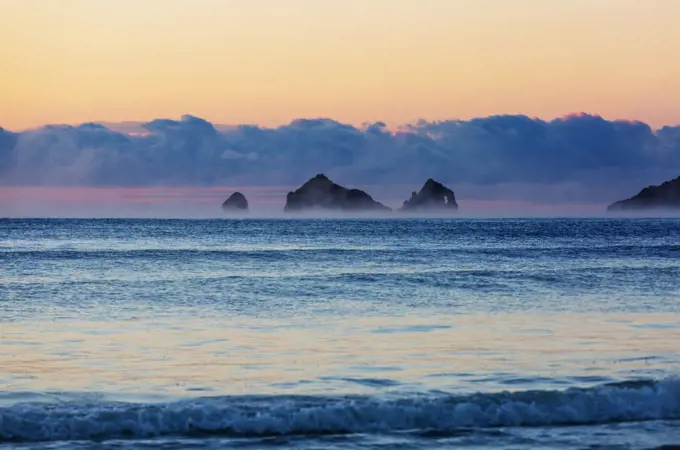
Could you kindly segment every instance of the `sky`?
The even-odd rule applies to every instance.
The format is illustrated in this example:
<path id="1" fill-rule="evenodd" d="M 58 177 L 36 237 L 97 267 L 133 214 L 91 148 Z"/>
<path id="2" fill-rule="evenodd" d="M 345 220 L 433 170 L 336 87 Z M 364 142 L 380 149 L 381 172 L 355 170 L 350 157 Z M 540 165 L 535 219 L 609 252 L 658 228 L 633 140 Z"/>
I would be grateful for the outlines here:
<path id="1" fill-rule="evenodd" d="M 430 176 L 451 186 L 465 210 L 538 209 L 598 211 L 611 202 L 634 195 L 640 188 L 680 176 L 680 2 L 675 0 L 248 0 L 0 0 L 0 215 L 63 214 L 62 204 L 85 212 L 114 203 L 116 211 L 162 205 L 174 211 L 203 205 L 206 212 L 236 188 L 248 193 L 256 205 L 281 209 L 286 193 L 321 171 L 344 185 L 366 188 L 379 200 L 395 208 Z"/>
<path id="2" fill-rule="evenodd" d="M 251 124 L 277 126 L 298 118 L 328 117 L 351 124 L 379 121 L 395 126 L 419 120 L 464 119 L 499 114 L 522 114 L 547 120 L 580 110 L 612 119 L 635 118 L 655 126 L 680 124 L 680 27 L 680 2 L 673 0 L 286 0 L 56 0 L 0 0 L 0 126 L 16 131 L 51 123 L 141 121 L 192 114 L 220 124 Z"/>

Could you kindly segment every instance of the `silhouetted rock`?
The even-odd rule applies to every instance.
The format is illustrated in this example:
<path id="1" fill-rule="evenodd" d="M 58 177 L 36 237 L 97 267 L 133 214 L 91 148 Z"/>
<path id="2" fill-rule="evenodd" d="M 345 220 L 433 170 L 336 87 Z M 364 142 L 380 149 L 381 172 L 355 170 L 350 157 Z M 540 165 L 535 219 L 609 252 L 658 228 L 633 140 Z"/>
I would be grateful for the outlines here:
<path id="1" fill-rule="evenodd" d="M 332 182 L 329 178 L 320 173 L 305 183 L 294 192 L 288 192 L 284 212 L 293 212 L 318 209 L 360 212 L 384 212 L 391 211 L 391 209 L 374 200 L 370 195 L 358 189 L 348 189 Z"/>
<path id="2" fill-rule="evenodd" d="M 456 211 L 458 208 L 453 191 L 440 183 L 430 178 L 426 182 L 418 193 L 414 192 L 409 200 L 404 201 L 401 211 Z"/>
<path id="3" fill-rule="evenodd" d="M 246 198 L 243 194 L 239 192 L 234 192 L 222 205 L 222 209 L 226 212 L 244 212 L 248 210 L 248 203 Z"/>
<path id="4" fill-rule="evenodd" d="M 628 199 L 615 202 L 608 207 L 608 211 L 644 210 L 653 209 L 680 209 L 680 176 L 678 178 L 665 182 L 657 186 L 649 186 L 643 189 L 636 195 Z"/>

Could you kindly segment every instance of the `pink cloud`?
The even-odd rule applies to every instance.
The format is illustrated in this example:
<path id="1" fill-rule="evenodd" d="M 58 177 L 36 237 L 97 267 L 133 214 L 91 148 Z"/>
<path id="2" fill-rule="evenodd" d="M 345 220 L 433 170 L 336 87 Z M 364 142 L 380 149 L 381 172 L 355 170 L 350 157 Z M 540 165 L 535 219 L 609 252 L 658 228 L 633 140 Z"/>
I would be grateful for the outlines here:
<path id="1" fill-rule="evenodd" d="M 595 114 L 595 115 L 584 112 L 573 112 L 564 115 L 560 117 L 560 119 L 567 120 L 567 119 L 578 118 L 597 117 L 601 117 L 599 115 Z"/>

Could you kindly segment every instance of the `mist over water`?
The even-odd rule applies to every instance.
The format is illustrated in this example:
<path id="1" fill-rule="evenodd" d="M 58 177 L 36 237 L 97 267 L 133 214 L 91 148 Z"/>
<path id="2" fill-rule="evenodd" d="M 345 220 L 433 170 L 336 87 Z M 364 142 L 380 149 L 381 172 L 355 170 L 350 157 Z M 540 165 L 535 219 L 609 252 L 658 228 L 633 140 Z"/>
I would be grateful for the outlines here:
<path id="1" fill-rule="evenodd" d="M 572 204 L 469 198 L 457 192 L 458 211 L 449 213 L 421 211 L 417 213 L 398 211 L 404 200 L 410 197 L 412 191 L 403 187 L 360 186 L 377 200 L 393 209 L 392 213 L 380 214 L 319 210 L 290 213 L 283 213 L 286 195 L 293 187 L 224 187 L 209 188 L 175 188 L 167 187 L 145 188 L 104 188 L 22 187 L 0 188 L 0 217 L 31 218 L 37 217 L 84 218 L 180 218 L 192 219 L 225 218 L 354 218 L 428 218 L 449 217 L 454 218 L 581 217 L 585 218 L 664 217 L 678 217 L 678 210 L 668 209 L 655 209 L 643 211 L 606 212 L 606 204 L 594 203 Z M 226 214 L 221 209 L 222 202 L 236 191 L 244 193 L 249 201 L 248 213 Z"/>
<path id="2" fill-rule="evenodd" d="M 218 200 L 216 203 L 195 205 L 189 204 L 149 204 L 141 205 L 129 204 L 75 205 L 71 203 L 57 204 L 5 204 L 0 210 L 0 217 L 11 218 L 86 218 L 155 219 L 217 219 L 262 220 L 271 219 L 290 220 L 313 219 L 366 219 L 402 220 L 407 219 L 487 219 L 539 218 L 630 219 L 661 218 L 680 218 L 680 211 L 676 209 L 655 209 L 639 211 L 626 211 L 608 212 L 600 205 L 573 205 L 557 207 L 553 206 L 508 204 L 502 202 L 480 203 L 460 201 L 458 211 L 450 213 L 432 212 L 405 212 L 397 210 L 385 213 L 336 211 L 319 209 L 292 213 L 284 212 L 283 206 L 259 205 L 250 205 L 249 211 L 244 213 L 224 213 Z"/>

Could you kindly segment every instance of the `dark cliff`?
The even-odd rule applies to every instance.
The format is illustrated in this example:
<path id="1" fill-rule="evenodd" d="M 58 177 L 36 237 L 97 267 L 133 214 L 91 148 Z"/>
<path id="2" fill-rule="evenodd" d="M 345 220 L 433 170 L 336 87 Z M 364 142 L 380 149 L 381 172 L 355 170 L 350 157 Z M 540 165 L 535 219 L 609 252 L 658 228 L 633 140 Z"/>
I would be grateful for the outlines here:
<path id="1" fill-rule="evenodd" d="M 628 199 L 615 202 L 607 207 L 608 211 L 624 211 L 637 210 L 660 209 L 680 209 L 680 177 L 679 177 L 656 186 L 649 186 L 643 189 L 636 195 Z"/>
<path id="2" fill-rule="evenodd" d="M 222 205 L 223 211 L 228 212 L 244 212 L 248 210 L 248 202 L 246 198 L 241 192 L 236 192 L 229 196 Z"/>
<path id="3" fill-rule="evenodd" d="M 387 212 L 391 209 L 374 200 L 369 194 L 358 189 L 348 189 L 333 182 L 323 174 L 319 174 L 305 183 L 300 188 L 293 192 L 288 192 L 284 212 L 296 212 L 319 209 L 341 211 L 364 212 Z"/>
<path id="4" fill-rule="evenodd" d="M 428 179 L 419 192 L 413 192 L 411 198 L 405 201 L 400 209 L 402 211 L 414 212 L 417 211 L 456 211 L 458 208 L 456 201 L 454 192 L 442 184 L 430 178 Z"/>

